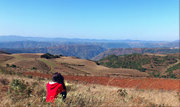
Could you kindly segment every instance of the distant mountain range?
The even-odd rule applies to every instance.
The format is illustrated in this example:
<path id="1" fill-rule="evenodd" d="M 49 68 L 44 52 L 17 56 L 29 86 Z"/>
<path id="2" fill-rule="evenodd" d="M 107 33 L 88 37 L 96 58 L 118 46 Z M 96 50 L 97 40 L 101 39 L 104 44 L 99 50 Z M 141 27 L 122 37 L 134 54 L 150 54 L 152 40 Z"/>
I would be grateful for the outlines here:
<path id="1" fill-rule="evenodd" d="M 91 59 L 102 52 L 104 52 L 106 49 L 99 46 L 91 45 L 60 45 L 62 46 L 52 47 L 36 48 L 29 48 L 31 47 L 25 48 L 1 48 L 0 50 L 11 53 L 49 53 L 58 55 L 69 56 L 74 56 L 84 59 Z"/>
<path id="2" fill-rule="evenodd" d="M 0 36 L 0 42 L 2 46 L 2 42 L 4 45 L 8 45 L 5 43 L 12 44 L 17 44 L 17 42 L 21 42 L 21 44 L 25 43 L 29 43 L 28 44 L 32 42 L 33 44 L 37 44 L 38 42 L 38 45 L 47 44 L 47 46 L 50 45 L 49 48 L 51 45 L 68 44 L 82 44 L 95 45 L 99 45 L 105 48 L 156 48 L 160 47 L 163 48 L 170 48 L 179 47 L 179 40 L 174 41 L 170 42 L 166 41 L 151 41 L 133 40 L 111 40 L 99 39 L 101 40 L 95 39 L 88 39 L 68 38 L 52 38 L 34 37 L 29 37 L 15 36 L 11 35 L 13 36 Z M 48 41 L 48 45 L 47 43 Z M 21 48 L 20 46 L 19 48 Z"/>
<path id="3" fill-rule="evenodd" d="M 103 40 L 91 39 L 80 39 L 74 38 L 70 39 L 66 38 L 53 38 L 33 37 L 28 37 L 16 36 L 10 35 L 12 36 L 0 36 L 0 50 L 1 50 L 12 53 L 46 53 L 48 52 L 52 54 L 61 54 L 67 56 L 75 56 L 81 58 L 87 59 L 91 59 L 95 57 L 105 51 L 109 50 L 113 48 L 161 48 L 179 48 L 179 40 L 174 41 L 170 42 L 164 41 L 150 41 L 130 40 L 107 40 L 101 39 Z"/>

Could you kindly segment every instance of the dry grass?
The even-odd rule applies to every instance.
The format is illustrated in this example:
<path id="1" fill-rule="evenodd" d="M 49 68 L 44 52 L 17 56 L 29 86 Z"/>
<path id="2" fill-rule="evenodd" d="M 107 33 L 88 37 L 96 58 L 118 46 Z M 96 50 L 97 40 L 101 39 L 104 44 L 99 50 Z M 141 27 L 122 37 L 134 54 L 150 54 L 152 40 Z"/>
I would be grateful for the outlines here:
<path id="1" fill-rule="evenodd" d="M 127 76 L 135 76 L 135 77 L 137 76 L 144 77 L 148 76 L 148 74 L 144 72 L 141 72 L 137 70 L 133 69 L 117 68 L 111 68 L 105 67 L 101 65 L 97 65 L 95 62 L 87 60 L 74 58 L 70 57 L 60 57 L 62 58 L 58 58 L 54 60 L 58 63 L 64 63 L 71 67 L 71 68 L 75 68 L 73 69 L 68 69 L 69 72 L 75 73 L 79 74 L 78 70 L 83 71 L 86 73 L 91 74 L 89 75 L 93 75 L 100 76 L 98 75 L 104 76 L 108 75 L 112 76 L 116 75 Z M 61 68 L 67 70 L 67 67 L 63 67 L 65 68 Z M 76 69 L 76 71 L 75 72 L 72 70 Z M 77 66 L 79 65 L 85 65 L 83 66 Z"/>
<path id="2" fill-rule="evenodd" d="M 66 100 L 67 101 L 62 101 L 60 97 L 59 96 L 56 100 L 55 106 L 59 107 L 64 106 L 103 106 L 101 107 L 108 106 L 142 106 L 142 107 L 146 106 L 150 107 L 159 106 L 179 106 L 180 104 L 180 94 L 175 91 L 150 90 L 145 90 L 131 89 L 125 88 L 127 89 L 123 89 L 116 87 L 99 85 L 91 84 L 66 82 L 68 93 Z M 18 107 L 33 106 L 31 107 L 45 106 L 50 107 L 48 106 L 53 106 L 52 104 L 48 104 L 45 102 L 46 94 L 46 83 L 50 80 L 41 80 L 34 78 L 32 79 L 23 77 L 0 74 L 0 88 L 4 87 L 8 87 L 8 90 L 1 91 L 0 98 L 0 106 L 5 107 Z M 13 100 L 11 97 L 13 93 L 9 93 L 11 86 L 12 81 L 17 79 L 19 80 L 23 80 L 28 84 L 27 87 L 33 87 L 32 92 L 29 97 L 23 98 L 23 96 L 22 95 L 22 100 L 21 98 L 15 102 Z M 7 83 L 3 82 L 5 81 L 9 81 Z"/>
<path id="3" fill-rule="evenodd" d="M 13 64 L 23 69 L 23 71 L 31 71 L 31 68 L 35 67 L 36 69 L 37 67 L 37 72 L 47 72 L 45 71 L 54 72 L 60 72 L 65 75 L 86 75 L 105 76 L 122 76 L 129 77 L 134 76 L 134 77 L 138 76 L 147 77 L 148 75 L 147 73 L 136 71 L 138 70 L 119 68 L 109 68 L 99 65 L 98 66 L 95 62 L 83 59 L 79 59 L 70 57 L 63 57 L 55 59 L 46 59 L 40 58 L 40 55 L 42 54 L 12 54 L 10 55 L 6 55 L 6 56 L 11 58 L 9 59 L 0 61 L 0 65 L 4 67 L 6 67 L 6 64 L 12 65 Z M 0 55 L 1 60 L 2 59 L 6 57 L 5 56 L 3 55 Z"/>

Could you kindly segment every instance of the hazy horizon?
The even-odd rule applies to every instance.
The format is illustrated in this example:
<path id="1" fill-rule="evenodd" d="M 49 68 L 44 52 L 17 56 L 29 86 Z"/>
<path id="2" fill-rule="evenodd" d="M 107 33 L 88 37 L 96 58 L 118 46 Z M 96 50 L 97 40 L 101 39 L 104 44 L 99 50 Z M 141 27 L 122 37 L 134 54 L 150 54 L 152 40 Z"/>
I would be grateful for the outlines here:
<path id="1" fill-rule="evenodd" d="M 70 38 L 89 39 L 93 39 L 118 40 L 133 40 L 156 41 L 172 41 L 179 40 L 179 0 L 85 0 L 87 1 L 81 0 L 42 0 L 1 0 L 0 3 L 0 35 L 19 35 L 25 37 L 34 37 L 57 38 Z"/>
<path id="2" fill-rule="evenodd" d="M 65 39 L 78 39 L 82 40 L 80 39 L 84 40 L 82 39 L 87 40 L 103 40 L 112 41 L 110 40 L 115 41 L 119 41 L 117 40 L 122 41 L 120 40 L 125 41 L 127 40 L 128 42 L 128 40 L 132 41 L 130 40 L 135 41 L 148 41 L 146 42 L 150 41 L 159 42 L 157 41 L 166 42 L 171 42 L 179 40 L 180 39 L 172 40 L 144 40 L 130 39 L 103 39 L 97 38 L 99 39 L 89 38 L 81 38 L 77 37 L 73 38 L 69 37 L 48 37 L 44 36 L 46 37 L 40 36 L 31 36 L 17 35 L 0 35 L 1 38 L 2 36 L 5 37 L 5 36 L 8 37 L 18 37 L 33 38 L 42 38 L 49 39 L 47 38 L 53 39 L 57 39 L 55 38 L 62 39 L 60 38 Z"/>

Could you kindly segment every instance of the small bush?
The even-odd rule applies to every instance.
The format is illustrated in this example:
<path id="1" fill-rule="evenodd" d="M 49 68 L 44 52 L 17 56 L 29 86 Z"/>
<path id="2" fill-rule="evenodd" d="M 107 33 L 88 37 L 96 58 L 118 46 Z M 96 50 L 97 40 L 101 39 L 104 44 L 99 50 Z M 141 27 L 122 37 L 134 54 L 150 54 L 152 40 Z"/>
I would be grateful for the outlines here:
<path id="1" fill-rule="evenodd" d="M 5 68 L 0 68 L 0 72 L 3 74 L 7 74 L 14 75 L 16 73 L 14 72 L 13 72 L 9 70 L 8 70 Z"/>
<path id="2" fill-rule="evenodd" d="M 7 64 L 6 63 L 6 67 L 9 67 L 11 65 Z"/>
<path id="3" fill-rule="evenodd" d="M 28 75 L 28 78 L 32 78 L 33 76 L 32 75 Z"/>
<path id="4" fill-rule="evenodd" d="M 125 90 L 121 89 L 120 89 L 117 91 L 118 95 L 118 96 L 125 97 L 128 95 L 127 91 L 124 89 Z"/>
<path id="5" fill-rule="evenodd" d="M 16 91 L 23 92 L 27 87 L 25 83 L 23 83 L 25 82 L 17 79 L 16 79 L 12 81 L 11 85 L 11 89 L 15 90 Z"/>
<path id="6" fill-rule="evenodd" d="M 15 102 L 25 98 L 30 97 L 30 96 L 32 92 L 32 87 L 29 86 L 27 82 L 26 84 L 24 80 L 22 80 L 16 79 L 12 81 L 10 89 L 10 93 L 9 91 L 11 99 Z"/>
<path id="7" fill-rule="evenodd" d="M 8 85 L 9 84 L 9 80 L 5 79 L 0 79 L 0 83 L 4 85 Z"/>
<path id="8" fill-rule="evenodd" d="M 37 68 L 36 67 L 32 67 L 31 70 L 37 70 Z"/>
<path id="9" fill-rule="evenodd" d="M 177 92 L 177 96 L 180 103 L 180 92 Z"/>
<path id="10" fill-rule="evenodd" d="M 17 66 L 13 64 L 9 67 L 16 68 Z"/>

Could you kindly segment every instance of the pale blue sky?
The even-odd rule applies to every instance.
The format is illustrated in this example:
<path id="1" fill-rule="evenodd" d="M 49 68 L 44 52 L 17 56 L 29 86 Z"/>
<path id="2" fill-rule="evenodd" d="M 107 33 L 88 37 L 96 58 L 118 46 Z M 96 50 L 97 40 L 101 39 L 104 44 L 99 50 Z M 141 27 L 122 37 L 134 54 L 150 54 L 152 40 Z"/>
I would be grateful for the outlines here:
<path id="1" fill-rule="evenodd" d="M 27 36 L 50 37 L 80 38 L 99 39 L 125 39 L 148 40 L 166 40 L 170 41 L 179 39 L 179 0 L 0 0 L 0 35 L 18 35 Z"/>

